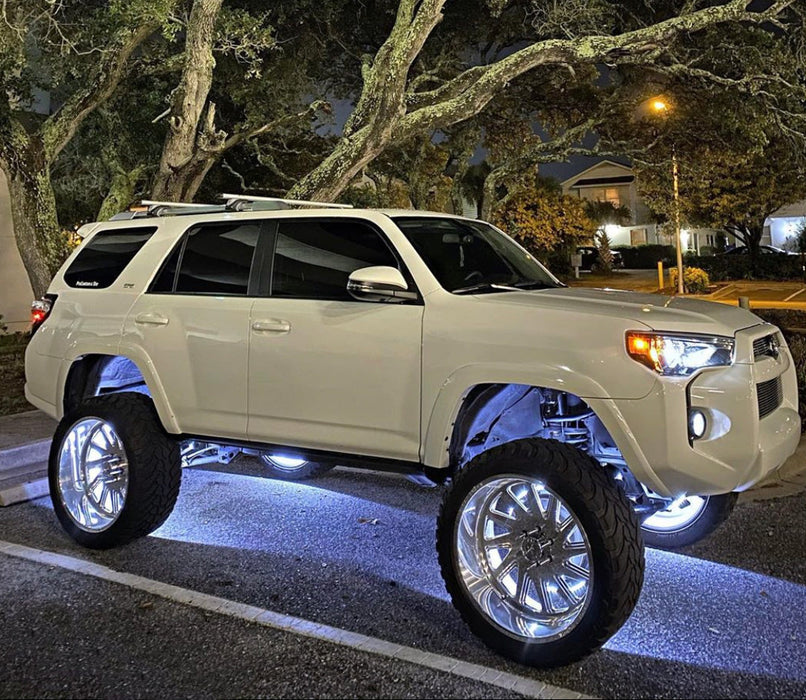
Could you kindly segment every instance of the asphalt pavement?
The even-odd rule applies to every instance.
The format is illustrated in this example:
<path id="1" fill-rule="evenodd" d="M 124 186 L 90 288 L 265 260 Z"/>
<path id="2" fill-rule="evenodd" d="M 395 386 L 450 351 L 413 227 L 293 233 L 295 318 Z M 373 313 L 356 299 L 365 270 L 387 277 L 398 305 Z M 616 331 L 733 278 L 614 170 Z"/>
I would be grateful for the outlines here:
<path id="1" fill-rule="evenodd" d="M 241 457 L 223 471 L 186 469 L 179 501 L 171 518 L 154 535 L 116 550 L 95 553 L 74 545 L 59 528 L 46 498 L 0 511 L 0 540 L 67 554 L 122 571 L 458 659 L 600 697 L 805 697 L 806 689 L 806 494 L 740 504 L 729 521 L 711 538 L 678 554 L 648 550 L 646 584 L 635 614 L 605 648 L 578 664 L 551 671 L 538 671 L 501 659 L 470 633 L 448 601 L 434 553 L 434 522 L 442 490 L 419 486 L 397 476 L 338 469 L 315 482 L 296 484 L 263 479 L 258 461 Z M 508 697 L 503 689 L 402 663 L 208 614 L 88 577 L 0 556 L 0 595 L 5 602 L 0 615 L 0 695 L 207 696 Z M 82 673 L 90 679 L 82 692 Z"/>

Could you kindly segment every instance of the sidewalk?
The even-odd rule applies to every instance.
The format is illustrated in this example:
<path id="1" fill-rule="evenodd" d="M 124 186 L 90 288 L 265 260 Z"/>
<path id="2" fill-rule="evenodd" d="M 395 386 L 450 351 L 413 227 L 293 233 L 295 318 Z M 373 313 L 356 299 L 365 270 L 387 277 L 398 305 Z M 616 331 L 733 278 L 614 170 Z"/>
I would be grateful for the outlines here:
<path id="1" fill-rule="evenodd" d="M 47 479 L 47 462 L 51 439 L 57 423 L 38 410 L 0 418 L 0 507 L 42 496 L 48 492 Z M 772 499 L 796 494 L 806 489 L 806 435 L 804 435 L 795 453 L 785 464 L 756 486 L 740 496 L 740 502 Z"/>

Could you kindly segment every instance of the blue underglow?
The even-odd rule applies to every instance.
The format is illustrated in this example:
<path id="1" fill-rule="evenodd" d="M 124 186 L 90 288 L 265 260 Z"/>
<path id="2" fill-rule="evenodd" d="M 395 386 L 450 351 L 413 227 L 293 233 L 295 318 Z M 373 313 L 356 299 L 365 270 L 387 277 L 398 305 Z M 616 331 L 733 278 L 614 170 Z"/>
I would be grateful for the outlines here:
<path id="1" fill-rule="evenodd" d="M 288 561 L 288 585 L 337 585 L 343 570 L 366 576 L 366 581 L 395 581 L 398 585 L 445 602 L 445 616 L 451 615 L 433 544 L 439 493 L 429 490 L 401 497 L 395 479 L 386 476 L 381 489 L 377 475 L 368 475 L 349 481 L 337 475 L 318 482 L 298 483 L 224 473 L 185 470 L 179 502 L 171 517 L 154 535 L 159 538 L 216 547 L 224 547 L 264 553 Z M 610 651 L 709 669 L 746 673 L 806 682 L 806 667 L 802 663 L 806 626 L 806 586 L 710 561 L 648 549 L 645 585 L 638 606 L 624 628 L 605 645 Z M 301 559 L 337 576 L 334 580 L 310 581 L 295 577 L 295 562 Z M 448 617 L 436 616 L 433 626 L 447 625 Z M 357 618 L 374 615 L 373 610 L 355 610 Z M 395 608 L 395 589 L 389 587 L 390 607 Z"/>

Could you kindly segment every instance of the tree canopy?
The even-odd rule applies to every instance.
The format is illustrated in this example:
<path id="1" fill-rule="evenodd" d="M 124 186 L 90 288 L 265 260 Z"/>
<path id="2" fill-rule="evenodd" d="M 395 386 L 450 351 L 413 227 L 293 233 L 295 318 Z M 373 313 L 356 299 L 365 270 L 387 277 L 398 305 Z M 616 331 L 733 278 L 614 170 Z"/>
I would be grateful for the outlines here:
<path id="1" fill-rule="evenodd" d="M 15 233 L 35 290 L 41 293 L 60 257 L 60 228 L 105 203 L 107 212 L 139 193 L 184 200 L 233 188 L 331 201 L 380 173 L 394 184 L 405 174 L 408 196 L 429 206 L 455 206 L 470 179 L 477 145 L 484 143 L 488 160 L 483 186 L 485 207 L 506 199 L 537 164 L 580 152 L 619 153 L 650 164 L 669 151 L 667 134 L 633 123 L 637 107 L 650 95 L 666 91 L 682 103 L 697 100 L 709 114 L 735 103 L 720 116 L 762 151 L 769 133 L 803 144 L 804 133 L 804 0 L 662 0 L 658 1 L 555 0 L 296 0 L 267 6 L 254 0 L 90 0 L 5 0 L 0 23 L 0 76 L 7 99 L 0 104 L 0 162 L 12 189 Z M 48 93 L 56 109 L 40 116 L 30 113 L 34 93 Z"/>

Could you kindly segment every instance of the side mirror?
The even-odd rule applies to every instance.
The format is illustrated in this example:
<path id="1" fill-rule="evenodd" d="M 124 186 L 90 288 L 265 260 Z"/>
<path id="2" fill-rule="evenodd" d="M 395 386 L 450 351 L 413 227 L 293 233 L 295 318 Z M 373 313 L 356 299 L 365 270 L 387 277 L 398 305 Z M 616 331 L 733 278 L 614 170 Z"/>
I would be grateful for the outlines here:
<path id="1" fill-rule="evenodd" d="M 347 291 L 356 299 L 362 301 L 389 302 L 400 302 L 417 298 L 417 293 L 409 291 L 405 280 L 400 271 L 390 266 L 375 266 L 358 269 L 349 275 L 347 286 Z"/>

